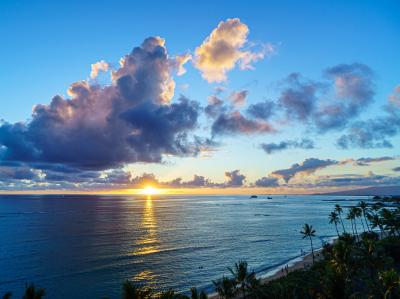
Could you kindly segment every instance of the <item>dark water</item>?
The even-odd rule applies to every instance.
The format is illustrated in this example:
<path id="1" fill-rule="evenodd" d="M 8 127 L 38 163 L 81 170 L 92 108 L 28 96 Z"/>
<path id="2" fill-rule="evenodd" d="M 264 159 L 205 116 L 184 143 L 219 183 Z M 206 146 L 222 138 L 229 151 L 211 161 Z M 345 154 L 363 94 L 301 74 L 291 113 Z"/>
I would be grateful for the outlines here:
<path id="1" fill-rule="evenodd" d="M 32 282 L 47 289 L 47 298 L 101 298 L 106 295 L 112 298 L 120 298 L 121 282 L 128 279 L 165 289 L 172 288 L 183 291 L 193 286 L 209 289 L 211 281 L 227 273 L 226 268 L 242 258 L 248 261 L 250 268 L 260 272 L 265 272 L 300 255 L 301 249 L 309 251 L 309 243 L 301 238 L 299 231 L 305 222 L 311 224 L 316 228 L 318 237 L 315 241 L 316 246 L 321 246 L 321 242 L 327 241 L 335 234 L 334 227 L 328 224 L 328 214 L 336 203 L 346 206 L 354 204 L 361 197 L 303 196 L 273 196 L 272 200 L 262 196 L 257 199 L 250 199 L 246 196 L 159 196 L 151 199 L 135 196 L 0 196 L 0 295 L 6 291 L 12 291 L 15 299 L 19 297 L 26 282 Z"/>

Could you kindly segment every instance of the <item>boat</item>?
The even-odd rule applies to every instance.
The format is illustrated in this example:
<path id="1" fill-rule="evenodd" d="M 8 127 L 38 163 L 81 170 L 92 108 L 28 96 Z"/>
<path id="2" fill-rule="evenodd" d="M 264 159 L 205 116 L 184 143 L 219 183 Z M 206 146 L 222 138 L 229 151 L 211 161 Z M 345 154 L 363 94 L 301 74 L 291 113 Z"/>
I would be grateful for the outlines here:
<path id="1" fill-rule="evenodd" d="M 252 195 L 251 194 L 250 199 L 257 198 L 259 197 L 256 195 Z"/>

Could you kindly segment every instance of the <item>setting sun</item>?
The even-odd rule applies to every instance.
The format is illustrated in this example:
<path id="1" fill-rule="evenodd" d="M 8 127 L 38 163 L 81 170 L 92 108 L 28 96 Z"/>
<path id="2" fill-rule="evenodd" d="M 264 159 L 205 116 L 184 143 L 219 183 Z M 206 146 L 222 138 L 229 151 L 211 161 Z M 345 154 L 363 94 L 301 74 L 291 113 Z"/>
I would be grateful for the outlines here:
<path id="1" fill-rule="evenodd" d="M 146 195 L 151 195 L 160 194 L 161 192 L 161 190 L 151 186 L 146 186 L 146 187 L 142 189 L 140 193 Z"/>

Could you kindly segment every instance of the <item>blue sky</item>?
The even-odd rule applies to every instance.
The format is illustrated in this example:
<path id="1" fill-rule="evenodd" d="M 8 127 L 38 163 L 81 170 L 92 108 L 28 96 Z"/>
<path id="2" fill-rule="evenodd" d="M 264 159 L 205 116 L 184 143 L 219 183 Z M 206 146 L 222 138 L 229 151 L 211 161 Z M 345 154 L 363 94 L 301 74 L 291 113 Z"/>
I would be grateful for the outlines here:
<path id="1" fill-rule="evenodd" d="M 129 172 L 131 176 L 140 178 L 143 173 L 152 173 L 161 181 L 169 181 L 179 177 L 187 181 L 199 174 L 220 185 L 228 178 L 223 173 L 239 170 L 247 179 L 228 187 L 249 186 L 262 177 L 278 177 L 283 189 L 291 181 L 304 188 L 302 181 L 316 181 L 318 177 L 331 175 L 344 176 L 354 175 L 366 177 L 369 183 L 372 175 L 386 177 L 378 182 L 398 183 L 392 168 L 400 165 L 397 158 L 400 142 L 396 120 L 389 120 L 395 131 L 376 140 L 373 146 L 352 145 L 344 149 L 337 146 L 336 139 L 364 121 L 388 116 L 382 107 L 388 104 L 388 98 L 400 83 L 398 55 L 400 51 L 400 5 L 398 1 L 276 1 L 259 2 L 205 1 L 192 3 L 183 1 L 84 1 L 1 1 L 0 6 L 0 33 L 3 45 L 0 49 L 1 76 L 0 95 L 0 118 L 11 124 L 22 121 L 28 124 L 32 118 L 32 107 L 37 104 L 49 104 L 55 94 L 68 98 L 67 90 L 73 82 L 89 79 L 91 64 L 104 59 L 116 70 L 119 59 L 141 44 L 146 37 L 157 36 L 164 38 L 169 57 L 189 53 L 193 55 L 219 23 L 236 17 L 249 28 L 245 49 L 255 52 L 263 45 L 272 45 L 275 53 L 266 53 L 265 57 L 252 62 L 253 70 L 241 70 L 238 62 L 223 82 L 209 82 L 201 76 L 201 71 L 192 61 L 185 64 L 186 72 L 183 76 L 171 75 L 175 83 L 175 95 L 171 101 L 176 102 L 181 94 L 205 107 L 211 94 L 216 96 L 215 87 L 223 87 L 225 91 L 217 95 L 227 106 L 232 92 L 246 90 L 248 94 L 244 106 L 237 109 L 244 115 L 248 106 L 268 99 L 279 104 L 288 74 L 301 73 L 302 83 L 311 81 L 328 84 L 326 70 L 342 64 L 353 67 L 352 71 L 359 72 L 355 63 L 368 67 L 373 74 L 369 82 L 374 95 L 365 102 L 357 102 L 357 115 L 350 115 L 346 124 L 323 133 L 308 122 L 289 122 L 284 116 L 287 107 L 281 108 L 274 120 L 268 119 L 278 130 L 274 133 L 251 133 L 235 132 L 212 137 L 214 145 L 210 153 L 185 158 L 181 154 L 162 153 L 163 161 L 126 161 L 110 168 Z M 342 163 L 300 172 L 287 182 L 273 171 L 291 168 L 294 163 L 302 164 L 307 159 L 342 161 L 363 157 L 396 157 L 391 160 L 379 161 L 363 167 Z M 57 185 L 45 184 L 46 171 L 35 164 L 49 159 L 26 160 L 3 157 L 4 162 L 17 161 L 39 175 L 43 188 L 80 188 L 79 183 L 67 184 L 62 179 Z M 262 150 L 261 145 L 289 141 L 299 141 L 304 138 L 313 140 L 313 149 L 292 148 L 269 154 Z M 199 112 L 197 126 L 189 133 L 211 139 L 211 128 L 214 120 Z M 3 179 L 3 190 L 31 188 L 34 178 L 25 185 Z M 332 85 L 328 93 L 319 95 L 317 101 L 328 101 L 334 92 Z M 97 83 L 111 84 L 108 74 L 100 74 Z M 376 146 L 384 139 L 390 141 L 391 146 Z M 64 159 L 50 163 L 64 164 Z M 103 173 L 109 168 L 95 169 Z M 8 174 L 12 172 L 6 164 Z"/>

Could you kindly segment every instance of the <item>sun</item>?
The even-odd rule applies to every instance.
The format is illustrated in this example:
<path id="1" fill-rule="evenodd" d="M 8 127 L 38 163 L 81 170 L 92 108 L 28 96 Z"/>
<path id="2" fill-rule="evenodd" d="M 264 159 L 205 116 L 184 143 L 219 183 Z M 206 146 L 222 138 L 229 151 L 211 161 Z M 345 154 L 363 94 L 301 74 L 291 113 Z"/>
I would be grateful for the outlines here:
<path id="1" fill-rule="evenodd" d="M 147 186 L 141 190 L 140 193 L 140 194 L 147 195 L 153 195 L 160 194 L 161 192 L 161 190 L 156 188 L 152 186 Z"/>

